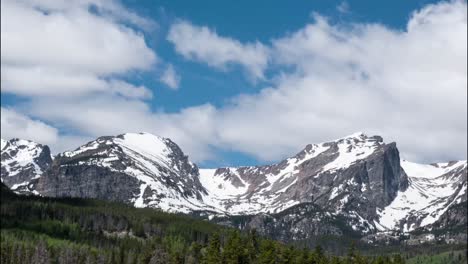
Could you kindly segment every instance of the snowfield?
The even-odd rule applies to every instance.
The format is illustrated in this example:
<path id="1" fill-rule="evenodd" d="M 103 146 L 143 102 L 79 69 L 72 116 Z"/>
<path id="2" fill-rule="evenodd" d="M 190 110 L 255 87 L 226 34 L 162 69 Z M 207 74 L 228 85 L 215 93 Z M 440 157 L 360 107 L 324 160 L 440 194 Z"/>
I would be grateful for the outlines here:
<path id="1" fill-rule="evenodd" d="M 440 163 L 428 165 L 414 163 L 402 159 L 401 165 L 409 177 L 409 187 L 403 192 L 398 192 L 397 196 L 389 206 L 379 213 L 381 215 L 379 222 L 381 229 L 398 229 L 398 224 L 411 215 L 417 215 L 421 217 L 421 227 L 434 223 L 446 210 L 452 203 L 457 203 L 461 202 L 461 198 L 466 195 L 466 181 L 463 183 L 460 178 L 455 177 L 451 177 L 451 173 L 464 169 L 467 165 L 467 161 L 460 161 L 452 163 Z M 407 232 L 413 230 L 416 226 L 403 225 L 403 231 Z"/>

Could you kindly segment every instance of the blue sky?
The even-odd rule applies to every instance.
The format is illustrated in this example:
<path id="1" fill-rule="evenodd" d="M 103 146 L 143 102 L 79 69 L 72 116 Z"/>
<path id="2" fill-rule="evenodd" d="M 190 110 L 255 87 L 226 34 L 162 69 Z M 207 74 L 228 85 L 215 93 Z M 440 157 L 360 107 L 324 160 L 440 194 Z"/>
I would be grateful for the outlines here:
<path id="1" fill-rule="evenodd" d="M 183 75 L 179 90 L 157 89 L 153 104 L 154 109 L 163 108 L 168 111 L 176 111 L 182 108 L 199 104 L 210 103 L 220 106 L 228 99 L 240 93 L 255 93 L 264 86 L 266 82 L 261 82 L 254 84 L 246 80 L 239 69 L 232 72 L 222 72 L 211 69 L 205 65 L 183 59 L 175 52 L 171 43 L 163 41 L 171 24 L 176 20 L 183 19 L 198 25 L 204 25 L 214 29 L 219 35 L 228 36 L 243 42 L 259 41 L 265 43 L 273 39 L 295 31 L 312 21 L 311 13 L 316 12 L 326 16 L 336 23 L 357 23 L 361 22 L 380 23 L 399 30 L 404 30 L 411 13 L 429 3 L 434 3 L 438 1 L 386 1 L 382 2 L 370 1 L 298 1 L 293 4 L 283 1 L 205 1 L 201 2 L 185 1 L 131 1 L 124 1 L 125 5 L 141 14 L 155 19 L 160 26 L 154 31 L 146 35 L 148 45 L 157 50 L 159 55 L 166 60 L 171 61 Z M 135 80 L 146 84 L 150 87 L 160 87 L 156 77 L 150 72 L 141 80 Z M 339 5 L 347 4 L 349 10 L 344 13 L 339 11 Z"/>
<path id="2" fill-rule="evenodd" d="M 137 131 L 146 131 L 173 139 L 197 162 L 205 167 L 264 164 L 293 155 L 307 144 L 335 139 L 357 131 L 383 135 L 386 140 L 398 142 L 403 158 L 426 162 L 466 158 L 466 53 L 466 1 L 296 1 L 292 4 L 284 1 L 94 1 L 65 2 L 2 1 L 2 138 L 23 137 L 50 145 L 55 152 L 73 148 L 98 136 Z"/>

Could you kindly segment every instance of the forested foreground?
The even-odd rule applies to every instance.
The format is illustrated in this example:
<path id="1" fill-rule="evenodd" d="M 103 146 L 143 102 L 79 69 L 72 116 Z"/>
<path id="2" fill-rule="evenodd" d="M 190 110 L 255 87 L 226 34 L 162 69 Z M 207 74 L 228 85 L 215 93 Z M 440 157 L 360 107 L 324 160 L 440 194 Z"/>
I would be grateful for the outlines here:
<path id="1" fill-rule="evenodd" d="M 319 246 L 313 250 L 301 249 L 275 241 L 259 237 L 255 231 L 242 232 L 185 216 L 165 213 L 150 209 L 136 209 L 125 205 L 100 201 L 79 199 L 58 199 L 18 196 L 1 186 L 1 263 L 118 263 L 236 263 L 406 263 L 402 256 L 393 254 L 384 256 L 363 257 L 351 246 L 347 256 L 328 256 Z"/>

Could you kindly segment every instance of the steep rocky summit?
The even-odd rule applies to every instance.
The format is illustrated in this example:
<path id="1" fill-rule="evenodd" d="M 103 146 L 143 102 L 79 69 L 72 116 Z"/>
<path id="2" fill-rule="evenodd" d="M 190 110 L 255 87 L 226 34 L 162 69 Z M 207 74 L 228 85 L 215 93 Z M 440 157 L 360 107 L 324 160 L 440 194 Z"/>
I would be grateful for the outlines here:
<path id="1" fill-rule="evenodd" d="M 405 191 L 408 185 L 408 178 L 401 166 L 399 154 L 395 143 L 386 144 L 381 137 L 377 136 L 370 137 L 362 133 L 358 133 L 330 142 L 308 145 L 296 155 L 273 165 L 255 167 L 221 168 L 214 170 L 201 170 L 201 181 L 213 196 L 213 202 L 230 214 L 236 215 L 240 214 L 279 213 L 288 208 L 303 204 L 313 204 L 335 215 L 344 215 L 348 218 L 354 229 L 364 232 L 369 232 L 375 230 L 374 221 L 378 221 L 377 209 L 382 209 L 391 203 L 399 192 Z"/>

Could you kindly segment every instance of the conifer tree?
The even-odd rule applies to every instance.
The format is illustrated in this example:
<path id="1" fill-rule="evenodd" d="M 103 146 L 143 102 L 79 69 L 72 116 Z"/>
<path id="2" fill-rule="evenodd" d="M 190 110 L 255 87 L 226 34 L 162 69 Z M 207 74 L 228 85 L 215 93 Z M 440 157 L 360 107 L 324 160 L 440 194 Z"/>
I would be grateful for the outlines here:
<path id="1" fill-rule="evenodd" d="M 228 264 L 234 264 L 243 263 L 244 261 L 244 255 L 243 248 L 242 248 L 240 235 L 238 230 L 234 230 L 229 233 L 227 242 L 223 249 L 223 255 L 222 253 L 223 263 Z"/>
<path id="2" fill-rule="evenodd" d="M 218 264 L 222 262 L 220 250 L 220 238 L 219 233 L 214 233 L 210 238 L 208 247 L 206 251 L 206 254 L 204 258 L 204 264 Z"/>
<path id="3" fill-rule="evenodd" d="M 260 254 L 258 258 L 258 263 L 261 264 L 273 264 L 276 262 L 276 258 L 275 245 L 273 241 L 269 240 L 265 240 L 261 242 L 260 250 Z"/>
<path id="4" fill-rule="evenodd" d="M 246 249 L 246 253 L 249 263 L 253 263 L 256 259 L 258 254 L 259 249 L 259 245 L 257 232 L 256 229 L 253 229 L 249 231 L 246 243 L 245 244 Z"/>

